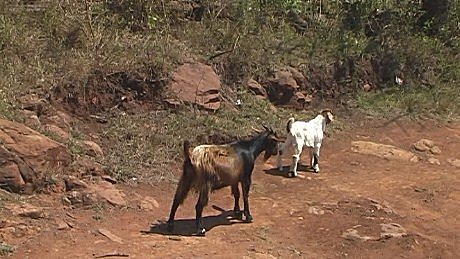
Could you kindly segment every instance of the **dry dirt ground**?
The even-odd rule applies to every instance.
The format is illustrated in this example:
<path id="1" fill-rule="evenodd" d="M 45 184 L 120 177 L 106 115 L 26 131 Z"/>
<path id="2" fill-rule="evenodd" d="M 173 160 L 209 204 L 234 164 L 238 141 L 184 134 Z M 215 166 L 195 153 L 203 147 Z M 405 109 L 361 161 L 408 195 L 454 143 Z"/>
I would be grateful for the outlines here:
<path id="1" fill-rule="evenodd" d="M 226 258 L 288 258 L 292 257 L 309 258 L 460 258 L 460 169 L 449 163 L 449 159 L 460 158 L 460 123 L 439 124 L 434 122 L 374 121 L 363 121 L 361 125 L 357 125 L 350 129 L 335 133 L 324 141 L 321 156 L 321 173 L 315 174 L 304 168 L 300 178 L 289 178 L 275 170 L 276 158 L 272 157 L 266 164 L 259 160 L 253 174 L 253 185 L 249 196 L 254 223 L 244 223 L 229 218 L 233 204 L 233 199 L 228 188 L 213 193 L 204 214 L 207 233 L 205 237 L 194 236 L 194 205 L 197 197 L 192 194 L 178 210 L 176 228 L 173 234 L 166 233 L 163 222 L 167 219 L 175 186 L 169 183 L 124 185 L 120 186 L 131 201 L 147 195 L 158 201 L 158 208 L 149 211 L 141 210 L 134 205 L 123 208 L 104 207 L 99 212 L 94 209 L 69 209 L 62 206 L 58 199 L 45 202 L 40 195 L 30 200 L 41 199 L 43 204 L 58 207 L 49 209 L 49 215 L 46 219 L 31 220 L 30 224 L 40 226 L 41 230 L 32 235 L 21 236 L 11 242 L 17 248 L 11 258 L 91 258 L 107 256 L 137 258 L 193 258 L 197 257 Z M 388 159 L 351 152 L 351 141 L 361 140 L 383 143 L 410 150 L 413 143 L 422 138 L 431 139 L 441 148 L 441 153 L 433 156 L 440 161 L 440 165 L 428 163 L 424 154 L 420 154 L 422 161 L 412 162 Z M 67 222 L 73 227 L 59 231 L 56 224 L 58 220 Z M 105 230 L 115 235 L 109 238 L 99 232 Z M 385 234 L 388 226 L 394 229 L 393 234 Z M 308 161 L 308 155 L 304 151 L 302 162 Z M 174 169 L 179 178 L 179 169 Z"/>

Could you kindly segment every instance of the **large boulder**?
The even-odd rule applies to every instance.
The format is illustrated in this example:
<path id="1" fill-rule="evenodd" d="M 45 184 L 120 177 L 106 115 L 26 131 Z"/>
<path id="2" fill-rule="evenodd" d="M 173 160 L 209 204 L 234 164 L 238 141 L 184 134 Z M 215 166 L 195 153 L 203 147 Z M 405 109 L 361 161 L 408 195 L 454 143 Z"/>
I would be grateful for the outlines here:
<path id="1" fill-rule="evenodd" d="M 278 105 L 282 105 L 290 103 L 293 100 L 296 93 L 298 91 L 302 88 L 306 88 L 306 80 L 304 76 L 299 71 L 291 67 L 290 67 L 277 71 L 276 70 L 274 77 L 269 80 L 268 96 L 270 101 Z"/>
<path id="2" fill-rule="evenodd" d="M 47 172 L 53 171 L 58 172 L 62 171 L 71 161 L 70 153 L 65 146 L 47 137 L 36 131 L 29 128 L 24 125 L 6 120 L 0 119 L 0 186 L 14 191 L 23 191 L 25 187 L 32 186 L 32 189 L 43 180 Z"/>
<path id="3" fill-rule="evenodd" d="M 165 100 L 167 102 L 174 105 L 184 103 L 192 103 L 200 106 L 206 109 L 213 110 L 219 109 L 221 102 L 220 93 L 222 85 L 219 77 L 210 66 L 200 63 L 187 63 L 178 67 L 172 76 L 168 87 L 169 91 L 172 96 L 173 97 Z"/>

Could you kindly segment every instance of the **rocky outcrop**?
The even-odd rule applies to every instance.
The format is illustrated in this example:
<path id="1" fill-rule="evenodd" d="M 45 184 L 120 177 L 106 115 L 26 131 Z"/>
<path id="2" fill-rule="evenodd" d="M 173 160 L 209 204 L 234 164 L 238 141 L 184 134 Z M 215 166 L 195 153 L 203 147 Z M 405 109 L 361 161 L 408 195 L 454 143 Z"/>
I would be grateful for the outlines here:
<path id="1" fill-rule="evenodd" d="M 168 88 L 171 98 L 165 99 L 166 102 L 174 106 L 184 103 L 191 103 L 210 110 L 215 110 L 219 109 L 221 102 L 220 93 L 222 85 L 219 77 L 210 66 L 200 63 L 187 63 L 178 67 L 171 78 Z"/>
<path id="2" fill-rule="evenodd" d="M 70 163 L 71 159 L 68 149 L 63 145 L 51 139 L 36 131 L 29 128 L 24 125 L 6 120 L 0 119 L 0 186 L 17 192 L 34 189 L 36 185 L 41 183 L 46 172 L 53 171 L 57 172 L 61 171 Z"/>
<path id="3" fill-rule="evenodd" d="M 292 67 L 288 67 L 275 72 L 274 78 L 271 78 L 268 83 L 268 94 L 269 100 L 273 103 L 278 105 L 293 104 L 302 106 L 307 103 L 311 102 L 311 97 L 306 91 L 307 81 L 303 74 L 296 69 Z"/>
<path id="4" fill-rule="evenodd" d="M 417 151 L 422 152 L 426 152 L 428 151 L 433 154 L 440 154 L 441 152 L 440 148 L 431 140 L 425 139 L 420 139 L 420 140 L 413 144 L 413 148 Z"/>

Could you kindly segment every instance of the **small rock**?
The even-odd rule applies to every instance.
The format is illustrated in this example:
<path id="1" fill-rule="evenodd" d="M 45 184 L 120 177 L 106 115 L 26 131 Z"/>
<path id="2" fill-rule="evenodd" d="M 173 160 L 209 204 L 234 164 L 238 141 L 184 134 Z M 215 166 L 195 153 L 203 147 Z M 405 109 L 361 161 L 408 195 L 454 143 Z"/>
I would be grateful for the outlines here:
<path id="1" fill-rule="evenodd" d="M 13 234 L 16 232 L 16 228 L 11 226 L 12 227 L 8 227 L 2 228 L 2 233 L 6 233 Z"/>
<path id="2" fill-rule="evenodd" d="M 248 88 L 252 91 L 255 95 L 260 96 L 264 98 L 267 98 L 267 93 L 265 89 L 262 85 L 260 85 L 257 81 L 253 79 L 249 79 L 247 83 Z"/>
<path id="3" fill-rule="evenodd" d="M 37 219 L 45 217 L 45 214 L 42 208 L 36 207 L 29 204 L 23 204 L 19 205 L 10 205 L 4 206 L 7 208 L 15 215 L 23 217 L 28 217 L 33 219 Z"/>
<path id="4" fill-rule="evenodd" d="M 350 165 L 357 166 L 361 164 L 359 161 L 353 161 L 349 163 L 352 164 Z"/>
<path id="5" fill-rule="evenodd" d="M 320 208 L 314 206 L 310 206 L 308 209 L 308 213 L 318 215 L 323 215 L 325 213 L 324 210 L 323 210 Z"/>
<path id="6" fill-rule="evenodd" d="M 98 228 L 98 232 L 104 236 L 115 242 L 122 244 L 123 244 L 123 242 L 121 238 L 115 235 L 109 231 L 105 229 L 101 229 L 103 228 L 99 229 Z"/>
<path id="7" fill-rule="evenodd" d="M 372 202 L 371 206 L 375 208 L 377 210 L 382 210 L 386 213 L 389 214 L 399 214 L 391 207 L 390 206 L 387 201 L 380 202 L 376 200 L 369 198 L 367 199 Z"/>
<path id="8" fill-rule="evenodd" d="M 429 157 L 427 161 L 431 164 L 439 165 L 441 164 L 439 160 L 433 157 Z"/>
<path id="9" fill-rule="evenodd" d="M 418 156 L 412 152 L 407 151 L 396 147 L 395 146 L 377 143 L 366 141 L 353 141 L 352 144 L 351 151 L 362 154 L 378 156 L 387 160 L 399 160 L 413 162 L 418 162 L 419 160 Z"/>
<path id="10" fill-rule="evenodd" d="M 147 196 L 141 201 L 141 202 L 139 206 L 140 208 L 140 209 L 149 211 L 154 209 L 155 208 L 159 208 L 159 204 L 154 198 Z"/>
<path id="11" fill-rule="evenodd" d="M 369 236 L 361 236 L 355 228 L 350 228 L 352 229 L 347 229 L 342 235 L 342 237 L 348 240 L 361 240 L 363 241 L 373 240 L 377 239 Z"/>
<path id="12" fill-rule="evenodd" d="M 64 179 L 66 190 L 67 191 L 71 191 L 81 189 L 87 189 L 88 187 L 88 183 L 87 185 L 84 181 L 80 180 L 73 176 L 68 176 Z"/>
<path id="13" fill-rule="evenodd" d="M 106 175 L 102 175 L 101 178 L 104 180 L 113 184 L 116 184 L 117 182 L 117 180 L 110 176 Z"/>
<path id="14" fill-rule="evenodd" d="M 307 104 L 312 102 L 313 98 L 313 96 L 307 93 L 297 92 L 296 93 L 295 91 L 294 96 L 298 103 L 303 103 Z"/>
<path id="15" fill-rule="evenodd" d="M 287 71 L 289 71 L 292 75 L 297 84 L 301 87 L 306 87 L 307 85 L 307 80 L 303 74 L 295 68 L 293 67 L 287 67 Z"/>
<path id="16" fill-rule="evenodd" d="M 45 110 L 45 106 L 47 106 L 47 101 L 36 94 L 26 94 L 28 95 L 19 96 L 17 100 L 20 105 L 20 109 L 25 110 L 34 111 L 38 114 L 40 114 Z"/>
<path id="17" fill-rule="evenodd" d="M 56 113 L 50 116 L 44 116 L 41 121 L 45 123 L 43 124 L 50 124 L 55 125 L 60 128 L 67 132 L 69 132 L 71 128 L 71 124 L 73 120 L 71 116 L 65 113 L 60 111 L 56 111 Z"/>
<path id="18" fill-rule="evenodd" d="M 364 91 L 368 91 L 371 90 L 372 86 L 369 84 L 367 83 L 363 85 L 363 89 Z"/>
<path id="19" fill-rule="evenodd" d="M 419 141 L 413 144 L 414 149 L 418 151 L 423 152 L 430 150 L 431 148 L 435 146 L 434 142 L 430 140 L 426 139 L 420 139 Z"/>
<path id="20" fill-rule="evenodd" d="M 20 111 L 24 117 L 24 124 L 30 127 L 32 127 L 37 128 L 41 126 L 41 123 L 35 111 L 26 110 L 22 110 Z"/>
<path id="21" fill-rule="evenodd" d="M 58 230 L 62 230 L 69 229 L 70 227 L 67 223 L 61 220 L 58 220 L 57 223 L 57 228 Z"/>
<path id="22" fill-rule="evenodd" d="M 82 156 L 77 159 L 76 164 L 77 162 L 77 169 L 78 167 L 76 174 L 83 175 L 99 176 L 105 174 L 104 169 L 102 165 L 92 160 L 91 159 L 90 157 L 86 156 Z"/>
<path id="23" fill-rule="evenodd" d="M 72 204 L 72 202 L 65 196 L 63 196 L 62 199 L 62 203 L 67 206 L 73 205 Z"/>
<path id="24" fill-rule="evenodd" d="M 70 137 L 70 133 L 59 127 L 55 125 L 51 124 L 46 124 L 44 127 L 45 130 L 52 133 L 56 135 L 62 140 L 68 140 Z"/>
<path id="25" fill-rule="evenodd" d="M 447 160 L 449 164 L 450 164 L 455 167 L 460 168 L 460 159 L 451 159 L 453 158 Z"/>
<path id="26" fill-rule="evenodd" d="M 103 152 L 102 148 L 96 143 L 92 141 L 86 140 L 84 141 L 82 141 L 83 146 L 86 151 L 87 155 L 94 157 L 101 157 L 104 155 Z"/>
<path id="27" fill-rule="evenodd" d="M 90 189 L 94 191 L 98 196 L 103 198 L 104 199 L 112 205 L 117 206 L 126 206 L 127 202 L 125 198 L 126 195 L 120 190 L 119 190 L 113 185 L 107 182 L 101 182 L 101 183 L 90 186 Z"/>
<path id="28" fill-rule="evenodd" d="M 420 160 L 419 157 L 415 156 L 414 156 L 410 158 L 409 161 L 410 162 L 415 163 L 419 161 Z"/>
<path id="29" fill-rule="evenodd" d="M 98 202 L 98 197 L 95 193 L 88 189 L 84 189 L 86 190 L 73 191 L 67 192 L 65 198 L 62 199 L 64 200 L 68 200 L 72 206 L 81 206 L 92 205 Z"/>
<path id="30" fill-rule="evenodd" d="M 437 146 L 435 146 L 431 148 L 430 151 L 432 154 L 436 155 L 441 153 L 441 149 Z"/>
<path id="31" fill-rule="evenodd" d="M 408 234 L 407 233 L 405 229 L 400 225 L 396 223 L 390 223 L 386 224 L 382 223 L 381 226 L 382 233 L 381 234 L 381 238 L 401 237 L 402 237 Z"/>

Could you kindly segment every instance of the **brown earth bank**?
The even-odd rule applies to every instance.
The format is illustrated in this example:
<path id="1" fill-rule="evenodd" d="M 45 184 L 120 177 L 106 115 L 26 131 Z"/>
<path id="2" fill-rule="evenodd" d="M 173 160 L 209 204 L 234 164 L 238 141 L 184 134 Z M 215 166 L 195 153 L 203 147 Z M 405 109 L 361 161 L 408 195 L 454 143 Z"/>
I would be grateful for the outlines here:
<path id="1" fill-rule="evenodd" d="M 265 164 L 259 159 L 253 173 L 253 183 L 250 194 L 250 205 L 254 223 L 244 223 L 230 218 L 234 200 L 228 188 L 213 192 L 204 214 L 204 222 L 207 232 L 205 237 L 194 236 L 196 195 L 190 195 L 177 212 L 175 232 L 167 233 L 164 223 L 169 213 L 176 183 L 163 182 L 148 184 L 134 181 L 114 184 L 123 194 L 116 196 L 124 201 L 91 206 L 72 207 L 62 202 L 62 195 L 42 194 L 17 196 L 2 191 L 0 233 L 2 240 L 16 249 L 9 258 L 100 258 L 104 257 L 155 258 L 190 258 L 195 257 L 242 258 L 335 258 L 339 257 L 362 258 L 458 258 L 460 254 L 460 122 L 443 124 L 430 121 L 419 122 L 400 120 L 381 121 L 359 117 L 349 121 L 352 126 L 325 139 L 321 153 L 321 173 L 315 174 L 304 165 L 298 178 L 287 178 L 287 169 L 283 172 L 276 171 L 276 158 L 272 157 Z M 367 142 L 382 144 L 376 152 L 363 152 L 357 145 Z M 437 149 L 414 146 L 421 139 L 430 139 Z M 170 169 L 178 179 L 180 172 L 180 163 Z M 302 166 L 308 162 L 308 153 L 304 151 L 301 160 Z M 418 159 L 405 158 L 399 155 L 403 151 L 413 155 Z M 110 187 L 92 186 L 95 191 Z M 284 166 L 291 162 L 286 156 Z"/>

